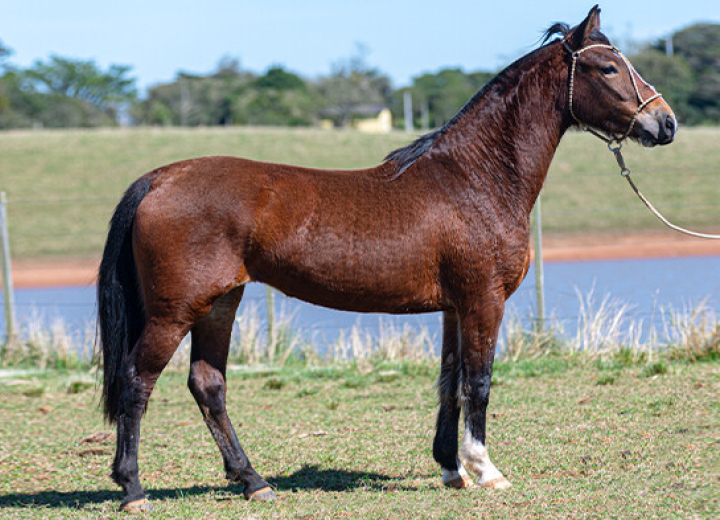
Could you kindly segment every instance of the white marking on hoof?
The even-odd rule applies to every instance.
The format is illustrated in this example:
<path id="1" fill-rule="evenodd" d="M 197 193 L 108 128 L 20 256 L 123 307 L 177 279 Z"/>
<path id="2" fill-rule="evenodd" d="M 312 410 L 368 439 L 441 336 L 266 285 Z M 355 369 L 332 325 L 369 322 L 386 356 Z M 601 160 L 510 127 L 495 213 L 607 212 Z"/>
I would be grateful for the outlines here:
<path id="1" fill-rule="evenodd" d="M 442 481 L 444 486 L 456 489 L 462 489 L 470 487 L 474 484 L 462 465 L 459 465 L 458 470 L 444 470 Z"/>
<path id="2" fill-rule="evenodd" d="M 276 499 L 277 497 L 270 487 L 264 487 L 253 492 L 245 496 L 246 500 L 251 501 L 271 501 Z"/>
<path id="3" fill-rule="evenodd" d="M 479 484 L 484 488 L 495 489 L 506 489 L 512 487 L 511 483 L 504 477 L 501 477 L 496 479 Z"/>
<path id="4" fill-rule="evenodd" d="M 132 514 L 136 514 L 148 512 L 152 511 L 152 506 L 147 498 L 144 498 L 136 500 L 130 502 L 121 504 L 120 511 L 126 512 Z"/>
<path id="5" fill-rule="evenodd" d="M 480 486 L 498 489 L 509 487 L 510 484 L 490 460 L 487 450 L 480 441 L 473 439 L 467 428 L 466 430 L 460 452 L 460 457 L 463 464 L 467 469 L 478 476 L 478 483 Z"/>

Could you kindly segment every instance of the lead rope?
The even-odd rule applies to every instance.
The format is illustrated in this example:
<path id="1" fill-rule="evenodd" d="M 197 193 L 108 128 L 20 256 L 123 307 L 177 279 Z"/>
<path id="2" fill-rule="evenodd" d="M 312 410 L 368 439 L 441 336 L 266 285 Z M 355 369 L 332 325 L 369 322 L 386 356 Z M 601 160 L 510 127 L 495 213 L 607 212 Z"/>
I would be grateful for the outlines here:
<path id="1" fill-rule="evenodd" d="M 626 166 L 621 152 L 622 144 L 620 141 L 609 141 L 608 146 L 609 150 L 614 153 L 617 162 L 620 168 L 620 173 L 622 177 L 626 179 L 629 184 L 638 197 L 655 216 L 668 227 L 672 229 L 691 236 L 708 239 L 720 239 L 720 235 L 701 233 L 687 229 L 672 223 L 661 214 L 642 193 L 631 178 L 630 171 Z M 612 145 L 616 142 L 615 146 Z"/>
<path id="2" fill-rule="evenodd" d="M 649 103 L 662 96 L 659 92 L 643 100 L 633 74 L 634 69 L 627 58 L 614 46 L 602 44 L 593 44 L 573 52 L 565 40 L 562 45 L 571 54 L 572 60 L 569 84 L 569 108 L 571 114 L 582 130 L 587 131 L 606 143 L 609 149 L 613 153 L 620 168 L 620 174 L 629 184 L 638 197 L 645 205 L 663 224 L 672 229 L 691 236 L 708 239 L 720 239 L 720 235 L 703 233 L 692 231 L 672 223 L 659 212 L 642 193 L 632 179 L 621 152 L 622 143 L 631 133 L 638 115 Z M 639 104 L 630 122 L 627 130 L 622 136 L 609 138 L 582 122 L 575 114 L 573 108 L 573 93 L 577 59 L 584 52 L 594 48 L 603 48 L 612 50 L 621 58 L 628 69 Z"/>

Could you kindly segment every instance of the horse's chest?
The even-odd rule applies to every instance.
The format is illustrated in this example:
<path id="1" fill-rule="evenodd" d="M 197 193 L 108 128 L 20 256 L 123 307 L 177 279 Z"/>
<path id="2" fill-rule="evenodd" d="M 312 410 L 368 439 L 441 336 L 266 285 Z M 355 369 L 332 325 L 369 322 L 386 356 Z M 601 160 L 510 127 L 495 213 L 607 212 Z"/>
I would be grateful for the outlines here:
<path id="1" fill-rule="evenodd" d="M 529 247 L 527 247 L 522 262 L 518 254 L 516 261 L 509 264 L 514 267 L 508 272 L 504 282 L 505 294 L 506 299 L 510 297 L 515 292 L 522 282 L 527 274 L 529 267 L 531 256 Z"/>
<path id="2" fill-rule="evenodd" d="M 467 242 L 464 246 L 453 248 L 454 266 L 452 270 L 458 278 L 459 284 L 462 288 L 462 292 L 475 293 L 490 291 L 500 291 L 506 299 L 516 291 L 526 276 L 530 261 L 530 251 L 528 241 L 521 239 L 508 241 L 495 237 L 485 240 L 480 240 L 474 243 Z"/>

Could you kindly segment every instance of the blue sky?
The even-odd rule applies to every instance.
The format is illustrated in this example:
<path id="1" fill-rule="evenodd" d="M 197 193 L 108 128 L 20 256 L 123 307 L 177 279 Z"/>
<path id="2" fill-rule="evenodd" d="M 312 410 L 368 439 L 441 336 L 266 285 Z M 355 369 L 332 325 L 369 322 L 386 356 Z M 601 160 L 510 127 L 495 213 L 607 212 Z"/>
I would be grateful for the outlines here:
<path id="1" fill-rule="evenodd" d="M 543 30 L 558 20 L 574 25 L 581 21 L 595 2 L 574 0 L 530 1 L 466 0 L 374 0 L 350 1 L 334 0 L 274 1 L 216 0 L 0 0 L 0 40 L 14 51 L 11 62 L 29 67 L 35 60 L 46 60 L 52 53 L 68 57 L 96 60 L 103 68 L 112 63 L 130 65 L 141 89 L 159 82 L 171 81 L 179 70 L 197 73 L 212 72 L 223 55 L 238 58 L 242 67 L 259 73 L 276 63 L 309 78 L 330 72 L 330 64 L 353 54 L 359 42 L 368 49 L 367 62 L 390 76 L 395 87 L 407 85 L 413 76 L 447 66 L 458 66 L 468 71 L 498 69 L 535 47 Z M 698 21 L 720 22 L 719 0 L 606 0 L 600 2 L 602 27 L 615 43 L 621 45 L 629 40 L 651 41 Z"/>

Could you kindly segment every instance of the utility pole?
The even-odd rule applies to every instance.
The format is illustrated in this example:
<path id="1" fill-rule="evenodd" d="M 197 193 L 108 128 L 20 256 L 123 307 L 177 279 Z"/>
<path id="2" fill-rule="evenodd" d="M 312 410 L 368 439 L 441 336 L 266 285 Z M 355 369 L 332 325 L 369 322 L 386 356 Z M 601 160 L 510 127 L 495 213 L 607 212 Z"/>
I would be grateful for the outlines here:
<path id="1" fill-rule="evenodd" d="M 674 56 L 674 50 L 673 39 L 672 35 L 670 35 L 666 38 L 665 43 L 665 45 L 666 55 L 670 57 Z"/>
<path id="2" fill-rule="evenodd" d="M 421 120 L 422 130 L 425 132 L 429 130 L 429 108 L 427 100 L 422 103 L 421 109 Z"/>
<path id="3" fill-rule="evenodd" d="M 412 102 L 412 95 L 410 90 L 406 90 L 403 97 L 404 103 L 405 132 L 411 133 L 413 131 Z"/>
<path id="4" fill-rule="evenodd" d="M 191 105 L 191 100 L 189 90 L 188 80 L 185 78 L 180 79 L 180 124 L 184 127 L 188 125 L 188 116 L 190 111 Z"/>

